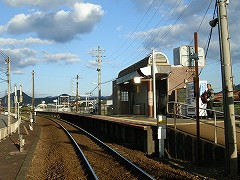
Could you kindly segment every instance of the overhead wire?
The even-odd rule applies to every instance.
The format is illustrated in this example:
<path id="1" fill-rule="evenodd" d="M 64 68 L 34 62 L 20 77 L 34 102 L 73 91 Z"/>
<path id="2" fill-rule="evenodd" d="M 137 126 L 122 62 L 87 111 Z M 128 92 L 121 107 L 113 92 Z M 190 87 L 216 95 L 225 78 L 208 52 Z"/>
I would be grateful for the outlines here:
<path id="1" fill-rule="evenodd" d="M 184 11 L 182 11 L 182 12 L 178 17 L 173 24 L 173 25 L 170 26 L 166 32 L 160 39 L 164 39 L 176 24 L 182 16 L 188 9 L 192 4 L 194 2 L 191 0 L 187 7 L 186 7 Z M 157 45 L 156 46 L 156 47 L 160 45 L 160 40 Z"/>
<path id="2" fill-rule="evenodd" d="M 128 42 L 129 39 L 133 36 L 137 29 L 139 27 L 143 20 L 146 16 L 154 4 L 156 0 L 152 1 L 149 7 L 142 18 L 141 19 L 137 26 L 136 26 L 134 30 L 128 38 L 123 44 L 120 48 L 111 55 L 110 56 L 110 57 L 117 53 L 123 46 L 124 45 Z M 156 15 L 159 10 L 161 6 L 164 1 L 165 0 L 162 0 L 160 4 L 153 15 L 148 22 L 144 27 L 142 31 L 146 29 L 150 23 Z M 140 39 L 140 33 L 139 35 L 135 37 L 131 44 L 121 53 L 121 55 L 127 51 L 137 40 L 139 37 Z M 118 66 L 128 60 L 129 59 L 126 59 L 124 60 L 117 65 L 111 66 L 113 68 Z M 135 52 L 131 54 L 133 54 L 137 51 L 133 51 Z M 107 81 L 109 82 L 113 81 L 111 80 L 112 81 Z M 116 79 L 115 77 L 114 81 Z"/>
<path id="3" fill-rule="evenodd" d="M 162 39 L 166 38 L 169 33 L 172 29 L 173 27 L 179 20 L 182 16 L 188 9 L 191 5 L 192 5 L 193 1 L 190 1 L 188 5 L 185 9 L 178 17 L 175 21 L 172 26 L 169 27 L 163 35 L 159 38 L 161 40 L 156 41 L 153 46 L 154 47 L 156 47 L 160 45 Z M 212 2 L 212 0 L 211 1 L 208 6 L 206 11 L 205 12 L 204 16 L 197 30 L 198 32 L 200 28 L 201 27 L 204 20 L 208 11 L 211 6 Z M 140 46 L 129 56 L 127 60 L 128 60 L 143 46 L 141 45 L 147 41 L 147 37 Z M 162 28 L 160 28 L 158 32 L 153 37 L 151 41 L 149 41 L 147 46 L 151 44 L 152 44 L 153 40 L 159 35 L 162 30 Z M 147 52 L 149 50 L 145 50 L 140 53 L 138 53 L 134 60 L 139 59 L 139 58 L 142 54 Z M 166 15 L 169 15 L 169 11 L 173 9 L 173 8 L 176 4 L 179 1 L 175 1 L 175 4 L 171 7 Z M 173 13 L 169 16 L 168 21 L 166 21 L 164 25 L 163 25 L 164 27 L 174 13 L 176 11 L 172 11 Z M 176 6 L 175 10 L 179 7 L 180 3 Z M 150 34 L 154 34 L 152 33 L 156 30 L 154 29 L 153 29 Z M 158 24 L 160 24 L 161 21 L 160 20 Z M 164 15 L 163 18 L 165 17 Z"/>
<path id="4" fill-rule="evenodd" d="M 168 17 L 163 25 L 164 26 L 166 25 L 173 16 L 176 10 L 180 5 L 182 1 L 177 0 L 165 14 L 161 20 L 157 23 L 157 27 L 163 19 L 172 11 L 171 15 Z M 192 4 L 193 1 L 191 0 L 187 7 L 185 9 L 180 15 L 174 23 L 169 27 L 164 35 L 160 38 L 158 39 L 162 39 L 165 38 L 168 33 L 169 33 L 172 28 L 178 21 L 182 16 L 188 9 Z M 158 32 L 153 36 L 151 42 L 150 40 L 146 46 L 150 45 L 160 33 L 162 31 L 163 27 L 159 28 Z M 144 53 L 146 54 L 148 52 L 147 48 L 146 50 L 141 52 L 142 53 L 137 54 L 137 55 L 134 59 L 134 60 L 138 60 L 138 58 Z M 158 40 L 151 46 L 154 48 L 155 48 L 160 45 L 160 40 Z M 142 44 L 141 44 L 138 49 L 133 52 L 131 56 L 133 55 L 141 48 Z M 150 34 L 153 34 L 155 30 L 156 26 L 151 32 Z M 147 37 L 144 41 L 144 44 L 147 40 Z M 176 3 L 179 2 L 178 4 Z"/>
<path id="5" fill-rule="evenodd" d="M 207 6 L 207 10 L 205 12 L 201 22 L 200 25 L 199 25 L 197 30 L 195 31 L 198 32 L 199 32 L 199 30 L 201 27 L 203 23 L 210 8 L 213 0 L 211 0 L 208 7 Z M 192 44 L 194 39 L 193 38 L 190 44 L 191 45 Z M 215 10 L 214 9 L 214 11 L 215 11 Z"/>
<path id="6" fill-rule="evenodd" d="M 205 53 L 204 58 L 206 62 L 208 51 L 209 49 L 212 36 L 213 27 L 211 26 L 207 42 L 206 43 L 204 49 L 205 49 Z M 213 20 L 215 18 L 217 6 L 217 3 L 215 3 L 215 6 L 213 14 Z M 212 3 L 212 1 L 211 1 L 205 14 L 204 18 L 205 18 L 206 14 L 210 7 Z M 199 73 L 199 76 L 202 72 L 203 68 L 202 68 Z"/>
<path id="7" fill-rule="evenodd" d="M 155 27 L 151 30 L 150 34 L 153 34 L 155 30 L 159 25 L 172 10 L 171 16 L 170 14 L 169 18 L 165 21 L 165 25 L 167 23 L 169 19 L 173 16 L 174 12 L 180 5 L 181 1 L 182 0 L 178 0 L 173 3 L 173 4 L 165 14 L 158 22 Z M 138 56 L 134 57 L 132 61 L 140 60 L 139 59 L 139 57 L 142 56 L 142 58 L 144 53 L 145 55 L 149 53 L 148 50 L 145 50 L 139 53 L 138 53 L 141 48 L 142 48 L 142 44 L 143 44 L 148 41 L 147 37 L 148 38 L 147 36 L 144 41 L 129 55 L 127 59 L 124 60 L 120 63 L 118 64 L 121 64 L 126 61 L 130 59 L 131 59 L 131 57 L 135 55 L 137 52 L 137 55 Z M 154 39 L 155 38 L 156 38 L 158 34 L 159 34 L 162 29 L 160 27 L 160 29 L 156 35 L 155 33 L 155 35 L 152 39 L 148 44 L 151 44 Z M 155 12 L 153 16 L 157 15 L 156 14 L 159 10 L 161 6 L 164 1 L 162 1 L 159 6 Z M 174 9 L 175 5 L 176 6 L 175 10 Z M 178 1 L 179 3 L 178 5 L 177 3 Z M 146 25 L 144 29 L 147 27 Z M 141 35 L 137 36 L 140 37 L 140 36 Z M 116 67 L 115 65 L 114 67 Z M 176 5 L 177 4 L 177 7 Z"/>
<path id="8" fill-rule="evenodd" d="M 186 8 L 182 12 L 174 22 L 172 26 L 170 26 L 157 42 L 154 43 L 153 47 L 155 47 L 159 46 L 161 42 L 160 40 L 166 38 L 169 33 L 172 29 L 173 27 L 179 20 L 192 4 L 193 2 L 194 1 L 190 1 Z M 178 2 L 180 2 L 176 7 L 175 5 L 177 4 L 178 0 L 177 0 L 162 18 L 158 23 L 154 29 L 153 28 L 150 34 L 153 34 L 156 28 L 165 17 L 167 15 L 169 15 L 169 12 L 172 11 L 171 15 L 169 16 L 167 20 L 163 26 L 167 25 L 166 24 L 173 15 L 176 10 L 180 5 L 181 1 Z M 123 60 L 120 64 L 128 60 L 141 48 L 142 44 L 146 42 L 147 40 L 147 38 L 145 38 L 145 39 L 141 45 L 129 56 L 128 57 L 127 59 Z M 210 7 L 211 6 L 212 0 L 211 1 L 208 7 L 200 24 L 197 30 L 198 32 L 203 22 Z M 147 43 L 150 44 L 151 44 L 155 38 L 159 35 L 163 28 L 160 28 L 158 32 L 154 34 L 156 35 L 154 36 L 153 36 L 152 40 Z M 137 57 L 133 58 L 136 59 L 141 55 L 141 54 L 146 52 L 147 50 L 144 52 L 138 53 Z M 175 10 L 172 9 L 175 7 Z M 158 10 L 154 13 L 156 14 L 156 13 Z M 139 37 L 138 35 L 137 37 Z"/>
<path id="9" fill-rule="evenodd" d="M 141 35 L 142 34 L 138 34 L 134 39 L 132 42 L 122 53 L 125 53 L 136 41 Z M 152 20 L 157 13 L 160 7 L 159 5 L 159 7 L 155 12 L 153 16 L 152 16 L 150 20 L 142 30 L 143 32 L 145 30 Z M 118 66 L 128 60 L 127 59 L 123 60 L 120 64 L 119 62 Z M 136 50 L 132 53 L 132 54 L 136 53 L 138 49 Z M 131 57 L 131 56 L 132 55 L 128 56 Z"/>
<path id="10" fill-rule="evenodd" d="M 108 57 L 109 59 L 122 49 L 123 46 L 129 41 L 136 31 L 140 25 L 143 21 L 147 14 L 148 14 L 152 7 L 155 3 L 156 0 L 153 0 L 145 13 L 139 22 L 130 35 L 122 45 L 112 54 Z M 118 57 L 119 59 L 119 56 L 120 56 L 128 50 L 140 36 L 140 35 L 136 37 L 135 37 L 131 44 L 126 48 L 125 49 Z M 150 23 L 157 13 L 157 11 L 160 9 L 158 8 L 155 12 L 153 16 L 152 16 L 150 21 L 145 25 L 144 30 L 145 30 Z M 118 66 L 124 62 L 128 60 L 126 59 L 127 60 L 123 60 L 120 64 L 112 66 L 110 67 L 114 68 Z M 114 79 L 107 81 L 103 83 L 100 84 L 103 84 L 111 82 L 117 78 L 114 78 Z M 163 0 L 162 0 L 161 4 L 165 1 Z M 96 88 L 91 92 L 92 93 Z"/>
<path id="11" fill-rule="evenodd" d="M 116 78 L 103 82 L 99 83 L 101 84 L 106 84 L 113 81 L 117 79 L 118 78 Z M 98 84 L 92 91 L 89 92 L 92 93 L 98 88 Z"/>
<path id="12" fill-rule="evenodd" d="M 136 31 L 137 29 L 140 25 L 148 13 L 152 7 L 156 0 L 153 0 L 145 13 L 137 25 L 131 33 L 126 40 L 115 52 L 111 54 L 108 58 L 110 58 L 122 49 L 122 48 L 131 38 Z M 128 48 L 124 50 L 124 52 L 129 48 L 128 46 Z"/>
<path id="13" fill-rule="evenodd" d="M 152 29 L 150 33 L 151 34 L 153 34 L 155 30 L 158 26 L 168 14 L 172 11 L 171 15 L 169 17 L 165 22 L 163 25 L 164 27 L 168 21 L 172 16 L 174 12 L 173 8 L 174 8 L 177 3 L 179 1 L 179 3 L 176 7 L 176 9 L 178 8 L 181 2 L 182 1 L 180 0 L 181 1 L 178 0 L 177 0 L 165 14 L 160 20 L 155 27 L 155 28 Z M 153 36 L 151 42 L 150 40 L 146 46 L 150 45 L 159 34 L 161 32 L 162 28 L 160 28 L 158 32 L 154 35 L 156 36 Z M 144 52 L 145 55 L 148 51 L 147 49 L 141 53 L 138 54 L 134 59 L 134 61 L 138 60 L 140 57 L 141 56 L 142 56 Z M 141 48 L 142 44 L 143 44 L 147 42 L 147 38 L 145 38 L 145 39 L 141 45 L 139 46 L 137 50 L 135 50 L 132 54 L 132 55 L 136 54 L 134 53 Z"/>

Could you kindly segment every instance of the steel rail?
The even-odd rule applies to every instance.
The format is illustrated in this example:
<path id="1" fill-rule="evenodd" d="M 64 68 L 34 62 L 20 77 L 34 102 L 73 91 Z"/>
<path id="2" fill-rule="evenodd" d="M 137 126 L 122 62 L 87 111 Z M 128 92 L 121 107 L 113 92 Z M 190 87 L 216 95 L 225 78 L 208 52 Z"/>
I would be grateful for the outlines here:
<path id="1" fill-rule="evenodd" d="M 78 144 L 73 137 L 65 127 L 56 121 L 52 119 L 49 120 L 51 120 L 58 124 L 65 132 L 69 137 L 72 142 L 73 142 L 78 154 L 80 155 L 84 162 L 85 167 L 87 172 L 88 178 L 89 179 L 99 180 L 98 179 L 98 178 L 96 174 L 90 164 L 86 157 L 82 151 Z"/>
<path id="2" fill-rule="evenodd" d="M 146 172 L 136 165 L 126 158 L 109 146 L 91 134 L 85 130 L 76 125 L 65 120 L 60 120 L 62 121 L 69 124 L 73 126 L 79 130 L 83 132 L 93 139 L 98 143 L 105 149 L 116 155 L 121 161 L 122 162 L 134 171 L 137 176 L 143 179 L 150 179 L 154 180 L 156 178 L 154 178 Z"/>

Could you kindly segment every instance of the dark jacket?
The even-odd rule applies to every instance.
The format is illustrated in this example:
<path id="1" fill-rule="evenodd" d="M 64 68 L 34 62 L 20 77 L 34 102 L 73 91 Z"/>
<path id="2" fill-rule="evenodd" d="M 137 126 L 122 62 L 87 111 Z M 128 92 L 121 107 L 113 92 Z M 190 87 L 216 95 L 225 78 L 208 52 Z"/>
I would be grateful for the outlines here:
<path id="1" fill-rule="evenodd" d="M 211 100 L 212 101 L 214 101 L 214 90 L 211 88 L 207 90 L 207 98 Z"/>

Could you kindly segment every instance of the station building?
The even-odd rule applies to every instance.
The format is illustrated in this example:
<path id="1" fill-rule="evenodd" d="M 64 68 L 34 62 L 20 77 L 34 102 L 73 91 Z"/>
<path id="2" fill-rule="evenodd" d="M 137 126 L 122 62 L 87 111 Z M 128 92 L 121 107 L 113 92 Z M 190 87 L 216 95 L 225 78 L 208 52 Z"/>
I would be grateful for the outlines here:
<path id="1" fill-rule="evenodd" d="M 134 64 L 119 72 L 117 79 L 113 83 L 113 114 L 118 115 L 144 115 L 148 117 L 153 117 L 153 82 L 152 70 L 153 72 L 152 63 L 152 55 L 150 55 Z M 166 104 L 170 101 L 175 101 L 182 102 L 186 99 L 179 94 L 185 95 L 185 90 L 186 82 L 193 81 L 195 71 L 193 67 L 185 66 L 177 65 L 179 66 L 171 65 L 170 66 L 167 56 L 160 52 L 156 52 L 155 61 L 156 65 L 155 70 L 156 94 L 156 114 L 166 114 L 169 110 L 169 106 Z M 138 81 L 136 84 L 136 79 Z"/>

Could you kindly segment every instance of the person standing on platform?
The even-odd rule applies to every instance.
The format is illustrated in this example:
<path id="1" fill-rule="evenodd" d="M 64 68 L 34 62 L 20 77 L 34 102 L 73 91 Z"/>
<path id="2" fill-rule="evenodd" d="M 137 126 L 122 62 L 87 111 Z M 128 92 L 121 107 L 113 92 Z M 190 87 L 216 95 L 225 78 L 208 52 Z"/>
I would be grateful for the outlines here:
<path id="1" fill-rule="evenodd" d="M 209 119 L 213 118 L 214 113 L 212 112 L 214 111 L 210 111 L 213 109 L 214 95 L 214 90 L 212 88 L 211 84 L 207 84 L 207 109 L 210 109 L 208 110 L 207 111 L 208 120 Z"/>

